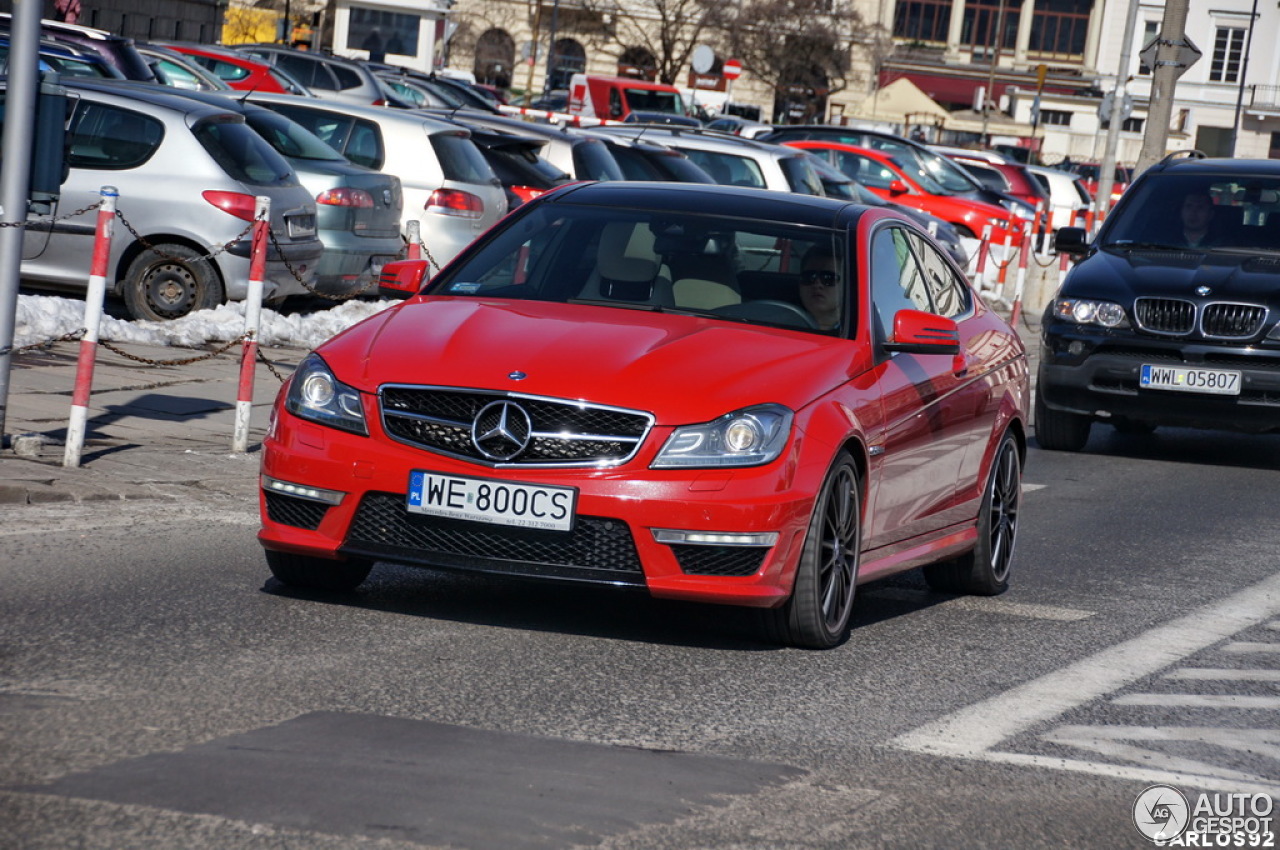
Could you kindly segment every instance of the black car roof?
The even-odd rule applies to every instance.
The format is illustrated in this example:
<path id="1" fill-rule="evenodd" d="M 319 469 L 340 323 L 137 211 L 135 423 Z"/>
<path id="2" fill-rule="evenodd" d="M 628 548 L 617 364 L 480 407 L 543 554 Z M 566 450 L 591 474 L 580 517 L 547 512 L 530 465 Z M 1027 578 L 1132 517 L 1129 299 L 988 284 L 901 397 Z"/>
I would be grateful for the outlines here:
<path id="1" fill-rule="evenodd" d="M 1195 151 L 1189 154 L 1173 154 L 1150 168 L 1146 174 L 1173 173 L 1207 176 L 1217 176 L 1243 174 L 1262 176 L 1280 176 L 1280 160 L 1266 159 L 1208 158 L 1195 156 Z"/>
<path id="2" fill-rule="evenodd" d="M 68 89 L 89 90 L 124 97 L 147 104 L 188 113 L 197 112 L 205 114 L 231 113 L 239 115 L 240 110 L 231 102 L 232 98 L 215 93 L 196 93 L 185 90 L 178 90 L 160 84 L 128 80 L 94 80 L 76 77 L 60 77 L 60 84 Z"/>
<path id="3" fill-rule="evenodd" d="M 547 202 L 579 205 L 676 210 L 693 213 L 722 215 L 728 217 L 765 219 L 826 228 L 848 226 L 867 208 L 844 200 L 750 188 L 698 183 L 619 181 L 604 181 L 593 183 L 575 184 L 548 197 Z"/>

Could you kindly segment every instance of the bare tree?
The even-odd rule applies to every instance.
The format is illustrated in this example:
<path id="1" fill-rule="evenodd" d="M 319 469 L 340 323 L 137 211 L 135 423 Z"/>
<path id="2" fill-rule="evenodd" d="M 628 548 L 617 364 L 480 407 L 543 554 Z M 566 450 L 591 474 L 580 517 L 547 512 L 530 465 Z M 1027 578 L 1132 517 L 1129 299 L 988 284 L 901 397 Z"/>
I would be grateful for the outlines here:
<path id="1" fill-rule="evenodd" d="M 705 41 L 711 32 L 718 34 L 726 19 L 726 3 L 722 0 L 581 0 L 581 7 L 595 16 L 600 25 L 594 34 L 601 47 L 616 46 L 620 56 L 625 52 L 635 55 L 638 47 L 652 56 L 657 77 L 664 83 L 677 84 L 688 71 L 691 55 L 695 47 Z"/>
<path id="2" fill-rule="evenodd" d="M 808 88 L 823 96 L 838 92 L 855 83 L 853 56 L 855 50 L 867 50 L 873 62 L 882 36 L 879 26 L 867 24 L 851 0 L 745 0 L 732 11 L 733 19 L 724 23 L 728 49 L 755 77 L 781 91 L 793 88 Z"/>

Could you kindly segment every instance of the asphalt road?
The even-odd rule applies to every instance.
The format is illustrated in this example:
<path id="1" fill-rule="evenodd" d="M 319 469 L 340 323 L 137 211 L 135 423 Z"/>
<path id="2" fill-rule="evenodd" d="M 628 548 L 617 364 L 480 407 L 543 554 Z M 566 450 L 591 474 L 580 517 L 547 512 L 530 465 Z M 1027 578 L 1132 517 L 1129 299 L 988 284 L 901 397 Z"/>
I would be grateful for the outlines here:
<path id="1" fill-rule="evenodd" d="M 1030 452 L 1014 586 L 998 599 L 953 598 L 929 593 L 915 573 L 861 588 L 851 640 L 828 653 L 781 649 L 759 641 L 743 611 L 654 601 L 641 596 L 378 566 L 362 589 L 348 596 L 290 593 L 270 580 L 255 539 L 255 507 L 150 502 L 4 509 L 0 540 L 0 847 L 31 848 L 763 848 L 1151 846 L 1134 825 L 1134 800 L 1151 784 L 1168 783 L 1194 799 L 1198 791 L 1280 795 L 1280 575 L 1277 570 L 1280 458 L 1274 438 L 1161 430 L 1152 438 L 1120 437 L 1101 426 L 1084 454 Z"/>

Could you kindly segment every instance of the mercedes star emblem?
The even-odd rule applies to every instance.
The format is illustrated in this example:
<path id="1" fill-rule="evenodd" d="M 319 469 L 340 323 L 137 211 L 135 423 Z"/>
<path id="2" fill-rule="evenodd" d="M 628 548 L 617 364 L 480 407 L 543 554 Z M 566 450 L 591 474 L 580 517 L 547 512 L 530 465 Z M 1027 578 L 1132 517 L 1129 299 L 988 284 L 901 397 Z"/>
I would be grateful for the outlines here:
<path id="1" fill-rule="evenodd" d="M 498 462 L 511 460 L 525 450 L 531 438 L 532 426 L 529 415 L 519 404 L 506 400 L 491 402 L 481 409 L 474 419 L 471 430 L 472 441 L 478 451 L 487 459 Z"/>

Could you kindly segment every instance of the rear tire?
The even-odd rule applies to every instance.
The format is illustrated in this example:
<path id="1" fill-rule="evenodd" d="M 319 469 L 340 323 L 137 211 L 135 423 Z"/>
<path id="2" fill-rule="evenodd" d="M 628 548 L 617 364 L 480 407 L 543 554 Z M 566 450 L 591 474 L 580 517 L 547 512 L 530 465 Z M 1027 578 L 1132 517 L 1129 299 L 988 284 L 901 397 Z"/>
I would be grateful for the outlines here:
<path id="1" fill-rule="evenodd" d="M 216 269 L 206 256 L 185 245 L 166 243 L 144 251 L 133 260 L 126 273 L 122 294 L 129 313 L 136 319 L 163 321 L 179 318 L 195 311 L 216 308 L 224 301 L 224 290 Z"/>
<path id="2" fill-rule="evenodd" d="M 1043 400 L 1042 393 L 1038 387 L 1035 402 L 1035 434 L 1037 442 L 1043 449 L 1074 452 L 1082 450 L 1088 441 L 1092 423 L 1089 417 L 1079 414 L 1053 410 Z"/>
<path id="3" fill-rule="evenodd" d="M 847 636 L 855 593 L 861 546 L 861 493 L 857 470 L 851 455 L 842 451 L 829 471 L 816 501 L 800 559 L 791 596 L 781 607 L 763 612 L 770 637 L 782 643 L 803 648 L 826 649 L 838 645 Z"/>
<path id="4" fill-rule="evenodd" d="M 1003 593 L 1007 588 L 1014 552 L 1021 499 L 1022 465 L 1017 440 L 1007 431 L 1000 441 L 982 497 L 978 519 L 978 538 L 974 550 L 953 560 L 924 567 L 924 576 L 930 587 L 936 590 L 989 596 Z"/>
<path id="5" fill-rule="evenodd" d="M 372 562 L 361 560 L 334 560 L 317 558 L 272 550 L 265 550 L 266 561 L 274 577 L 283 584 L 291 587 L 331 591 L 350 591 L 360 585 L 368 576 L 372 568 Z"/>

